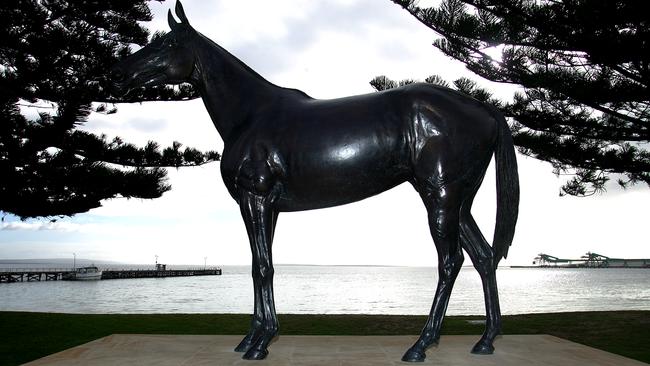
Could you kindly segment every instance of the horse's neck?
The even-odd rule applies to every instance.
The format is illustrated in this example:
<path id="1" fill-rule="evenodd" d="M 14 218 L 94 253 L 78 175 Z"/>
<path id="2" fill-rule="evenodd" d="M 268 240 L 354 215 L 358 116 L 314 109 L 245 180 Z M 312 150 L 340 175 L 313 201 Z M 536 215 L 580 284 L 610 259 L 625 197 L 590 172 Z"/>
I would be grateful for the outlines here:
<path id="1" fill-rule="evenodd" d="M 220 46 L 201 35 L 195 46 L 195 51 L 197 55 L 195 72 L 192 76 L 192 83 L 198 88 L 207 110 L 217 129 L 225 142 L 232 131 L 239 126 L 246 123 L 263 105 L 269 103 L 282 89 L 270 83 Z"/>

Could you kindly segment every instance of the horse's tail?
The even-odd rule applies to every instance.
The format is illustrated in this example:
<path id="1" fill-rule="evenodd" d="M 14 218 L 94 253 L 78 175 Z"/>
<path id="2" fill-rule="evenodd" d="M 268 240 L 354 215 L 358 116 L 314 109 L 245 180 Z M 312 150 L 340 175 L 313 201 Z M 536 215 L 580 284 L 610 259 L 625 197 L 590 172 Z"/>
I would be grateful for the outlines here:
<path id="1" fill-rule="evenodd" d="M 498 133 L 495 155 L 497 200 L 497 207 L 495 228 L 492 246 L 494 254 L 494 266 L 496 267 L 500 260 L 507 257 L 508 250 L 513 240 L 518 213 L 519 199 L 519 186 L 518 171 L 513 139 L 506 121 L 504 117 L 499 113 L 495 113 L 499 130 Z"/>

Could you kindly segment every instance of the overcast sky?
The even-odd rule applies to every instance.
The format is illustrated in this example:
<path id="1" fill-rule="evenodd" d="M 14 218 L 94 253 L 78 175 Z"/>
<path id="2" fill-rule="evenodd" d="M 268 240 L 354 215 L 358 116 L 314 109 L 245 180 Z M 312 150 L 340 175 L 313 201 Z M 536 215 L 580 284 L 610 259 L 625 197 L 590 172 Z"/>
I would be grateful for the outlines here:
<path id="1" fill-rule="evenodd" d="M 316 98 L 331 98 L 372 92 L 369 81 L 380 74 L 395 79 L 409 78 L 422 79 L 436 73 L 451 81 L 461 76 L 472 76 L 462 64 L 445 57 L 430 44 L 437 36 L 392 2 L 373 0 L 297 0 L 269 1 L 185 0 L 183 4 L 191 24 L 199 31 L 227 49 L 273 83 L 302 90 Z M 250 252 L 245 229 L 236 204 L 227 193 L 220 176 L 218 162 L 200 167 L 170 170 L 168 179 L 174 188 L 158 200 L 135 200 L 117 199 L 104 202 L 101 208 L 54 222 L 31 220 L 23 222 L 10 215 L 5 217 L 0 230 L 0 259 L 33 258 L 72 258 L 73 251 L 80 258 L 135 263 L 153 263 L 155 254 L 163 264 L 202 264 L 205 258 L 213 265 L 250 263 Z M 592 251 L 613 257 L 650 258 L 649 227 L 644 209 L 650 206 L 650 191 L 645 185 L 622 191 L 612 185 L 606 194 L 588 198 L 558 197 L 562 180 L 552 174 L 550 165 L 519 155 L 521 194 L 520 216 L 514 241 L 505 264 L 528 264 L 539 252 L 573 258 Z M 409 184 L 404 184 L 390 191 L 360 202 L 335 208 L 280 214 L 274 244 L 275 263 L 336 264 L 433 265 L 437 263 L 434 245 L 429 234 L 425 210 L 418 196 Z M 148 103 L 118 106 L 120 112 L 109 116 L 93 113 L 84 129 L 140 144 L 153 139 L 165 145 L 177 140 L 189 146 L 221 151 L 223 144 L 200 100 L 185 102 Z M 491 166 L 474 205 L 473 213 L 487 239 L 492 237 L 496 207 L 494 171 Z M 155 19 L 147 25 L 153 30 L 167 30 L 166 13 L 174 2 L 151 2 Z M 480 81 L 504 98 L 512 95 L 512 88 Z"/>

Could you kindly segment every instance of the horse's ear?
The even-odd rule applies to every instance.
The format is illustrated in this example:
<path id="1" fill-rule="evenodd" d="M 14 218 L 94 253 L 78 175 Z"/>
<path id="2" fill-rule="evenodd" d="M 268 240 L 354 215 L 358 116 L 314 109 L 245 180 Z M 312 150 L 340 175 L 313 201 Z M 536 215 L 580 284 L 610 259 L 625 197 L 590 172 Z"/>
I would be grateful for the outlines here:
<path id="1" fill-rule="evenodd" d="M 175 6 L 175 12 L 180 21 L 187 26 L 189 26 L 190 25 L 188 20 L 186 16 L 182 5 L 180 1 L 178 0 L 177 0 Z"/>
<path id="2" fill-rule="evenodd" d="M 171 12 L 171 10 L 168 10 L 168 23 L 171 30 L 173 31 L 179 28 L 180 27 L 180 23 L 176 22 Z"/>

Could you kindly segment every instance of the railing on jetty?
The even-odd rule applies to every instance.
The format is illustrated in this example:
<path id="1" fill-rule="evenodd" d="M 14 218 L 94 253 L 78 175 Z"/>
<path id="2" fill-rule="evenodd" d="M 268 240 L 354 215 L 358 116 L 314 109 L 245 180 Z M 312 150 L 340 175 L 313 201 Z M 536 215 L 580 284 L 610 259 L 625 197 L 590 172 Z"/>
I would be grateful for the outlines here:
<path id="1" fill-rule="evenodd" d="M 115 270 L 111 269 L 103 270 L 101 279 L 155 278 L 173 277 L 194 276 L 222 275 L 222 270 L 219 268 L 201 268 L 199 269 L 167 269 L 163 270 L 149 269 L 123 269 Z M 6 269 L 0 269 L 0 283 L 26 282 L 45 281 L 53 281 L 70 279 L 74 279 L 75 270 L 71 268 L 10 268 Z"/>
<path id="2" fill-rule="evenodd" d="M 209 268 L 207 269 L 180 269 L 154 270 L 156 269 L 148 270 L 139 269 L 133 270 L 104 270 L 102 273 L 102 280 L 107 279 L 139 278 L 149 278 L 170 277 L 193 276 L 221 275 L 221 268 Z"/>

